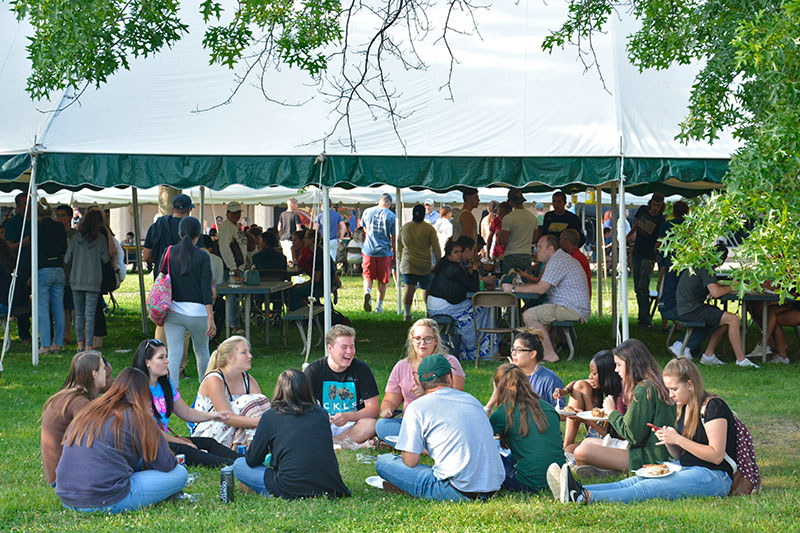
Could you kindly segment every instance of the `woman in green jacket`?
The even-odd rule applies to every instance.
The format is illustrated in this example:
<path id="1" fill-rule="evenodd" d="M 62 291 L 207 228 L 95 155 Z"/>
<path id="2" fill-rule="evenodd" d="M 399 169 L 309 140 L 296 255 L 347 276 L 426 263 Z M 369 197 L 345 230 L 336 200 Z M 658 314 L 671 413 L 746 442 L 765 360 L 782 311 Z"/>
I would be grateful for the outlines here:
<path id="1" fill-rule="evenodd" d="M 608 397 L 604 400 L 603 407 L 614 429 L 627 443 L 627 448 L 609 447 L 598 439 L 589 439 L 598 443 L 590 446 L 582 446 L 575 450 L 575 459 L 578 464 L 589 464 L 600 468 L 621 471 L 628 471 L 640 468 L 645 464 L 662 462 L 670 457 L 664 446 L 657 446 L 658 439 L 647 424 L 649 423 L 659 427 L 671 424 L 676 418 L 676 408 L 663 381 L 660 368 L 644 344 L 636 339 L 629 339 L 614 349 L 615 369 L 622 379 L 624 400 L 627 405 L 627 412 L 623 415 L 617 410 L 613 398 Z"/>

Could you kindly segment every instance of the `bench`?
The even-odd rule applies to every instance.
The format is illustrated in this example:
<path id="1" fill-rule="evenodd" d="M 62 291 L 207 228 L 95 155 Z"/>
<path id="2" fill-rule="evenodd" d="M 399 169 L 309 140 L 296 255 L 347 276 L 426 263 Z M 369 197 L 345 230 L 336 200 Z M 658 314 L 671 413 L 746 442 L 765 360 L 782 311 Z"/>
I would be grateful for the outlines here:
<path id="1" fill-rule="evenodd" d="M 455 321 L 451 316 L 438 314 L 428 317 L 436 322 L 439 327 L 443 343 L 447 343 L 450 348 L 455 352 L 451 354 L 460 360 L 460 356 L 461 336 L 455 332 Z"/>
<path id="2" fill-rule="evenodd" d="M 294 323 L 297 327 L 304 346 L 312 340 L 306 338 L 306 334 L 303 325 L 309 318 L 309 307 L 302 307 L 286 313 L 283 318 L 286 323 Z M 323 305 L 314 305 L 311 312 L 313 321 L 316 326 L 320 334 L 319 340 L 314 347 L 320 346 L 324 337 L 322 325 L 320 321 L 320 315 L 325 312 Z"/>
<path id="3" fill-rule="evenodd" d="M 576 321 L 554 321 L 550 326 L 554 328 L 559 328 L 564 331 L 569 350 L 569 354 L 568 361 L 574 359 L 575 347 L 577 343 L 577 334 L 575 329 Z"/>
<path id="4" fill-rule="evenodd" d="M 679 358 L 683 356 L 684 351 L 689 338 L 694 328 L 705 327 L 705 323 L 701 322 L 682 321 L 677 319 L 672 319 L 672 325 L 669 330 L 666 341 L 666 345 L 668 349 L 671 345 L 670 341 L 677 325 L 682 325 L 685 330 L 685 332 L 678 356 Z"/>

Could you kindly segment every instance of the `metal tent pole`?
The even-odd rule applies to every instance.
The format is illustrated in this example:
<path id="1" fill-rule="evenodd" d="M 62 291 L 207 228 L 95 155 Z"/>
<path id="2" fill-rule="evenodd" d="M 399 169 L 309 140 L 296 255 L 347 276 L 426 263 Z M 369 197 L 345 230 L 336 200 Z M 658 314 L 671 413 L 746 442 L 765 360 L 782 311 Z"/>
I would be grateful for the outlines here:
<path id="1" fill-rule="evenodd" d="M 396 244 L 395 247 L 394 253 L 395 273 L 396 277 L 395 279 L 397 298 L 397 311 L 398 315 L 403 315 L 402 298 L 402 289 L 399 269 L 399 265 L 397 262 L 397 255 Z M 402 224 L 403 201 L 402 196 L 402 190 L 398 187 L 396 190 L 397 203 L 396 204 L 396 216 L 395 239 L 395 243 L 397 242 Z"/>
<path id="2" fill-rule="evenodd" d="M 201 224 L 201 231 L 205 231 L 203 227 L 205 222 L 205 186 L 201 185 L 200 188 L 200 196 L 199 217 Z"/>
<path id="3" fill-rule="evenodd" d="M 625 218 L 626 203 L 625 198 L 624 173 L 624 155 L 620 155 L 619 204 L 619 213 L 620 219 L 618 223 L 619 247 L 619 266 L 620 270 L 619 277 L 620 282 L 619 286 L 621 329 L 621 336 L 618 342 L 625 342 L 629 337 L 628 295 L 627 254 L 627 240 Z"/>
<path id="4" fill-rule="evenodd" d="M 139 288 L 141 312 L 142 324 L 142 329 L 145 336 L 149 336 L 148 314 L 146 307 L 146 298 L 144 286 L 144 276 L 142 258 L 140 215 L 138 199 L 138 189 L 132 186 L 132 197 L 134 216 L 134 227 L 136 254 L 136 263 L 139 282 Z"/>
<path id="5" fill-rule="evenodd" d="M 617 285 L 618 271 L 618 259 L 619 255 L 618 236 L 617 227 L 618 229 L 618 216 L 617 191 L 618 184 L 614 182 L 611 189 L 612 217 L 612 262 L 610 283 L 612 293 L 611 297 L 612 309 L 612 339 L 617 340 L 618 322 L 618 303 L 617 299 L 618 289 Z"/>
<path id="6" fill-rule="evenodd" d="M 39 348 L 38 299 L 39 292 L 38 259 L 38 191 L 36 183 L 38 161 L 38 157 L 35 153 L 31 155 L 32 161 L 32 166 L 30 190 L 30 194 L 28 200 L 28 212 L 30 213 L 31 233 L 31 335 L 32 360 L 33 366 L 38 366 L 39 362 L 39 356 L 38 352 Z M 21 249 L 24 236 L 24 223 L 20 237 L 20 247 Z M 22 280 L 24 284 L 28 280 Z"/>
<path id="7" fill-rule="evenodd" d="M 326 332 L 330 329 L 332 324 L 331 311 L 332 304 L 331 299 L 331 274 L 330 247 L 330 220 L 329 211 L 330 207 L 329 196 L 329 187 L 322 185 L 322 206 L 321 210 L 322 220 L 322 236 L 324 260 L 323 265 L 323 273 L 324 307 L 324 328 Z"/>
<path id="8" fill-rule="evenodd" d="M 604 257 L 604 250 L 603 246 L 604 242 L 603 235 L 602 212 L 602 191 L 600 187 L 595 187 L 596 224 L 596 241 L 595 252 L 596 256 L 597 290 L 597 308 L 599 317 L 603 316 L 603 279 L 604 269 L 600 266 L 602 265 L 601 256 Z"/>

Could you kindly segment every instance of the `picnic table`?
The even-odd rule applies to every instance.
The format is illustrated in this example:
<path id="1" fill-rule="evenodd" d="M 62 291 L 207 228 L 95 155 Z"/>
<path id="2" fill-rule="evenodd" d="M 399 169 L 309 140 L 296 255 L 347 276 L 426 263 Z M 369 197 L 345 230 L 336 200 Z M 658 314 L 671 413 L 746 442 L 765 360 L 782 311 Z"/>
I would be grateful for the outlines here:
<path id="1" fill-rule="evenodd" d="M 266 280 L 249 286 L 242 281 L 227 281 L 217 286 L 217 294 L 222 295 L 243 295 L 246 297 L 245 302 L 245 337 L 250 341 L 250 325 L 251 303 L 252 295 L 264 295 L 266 304 L 268 307 L 270 299 L 270 295 L 274 293 L 280 293 L 283 307 L 284 292 L 292 287 L 292 281 L 270 280 Z M 230 325 L 231 305 L 230 298 L 226 298 L 225 307 L 225 333 L 226 337 L 230 336 Z M 266 334 L 265 332 L 266 343 L 269 344 L 270 340 L 270 322 L 267 318 L 265 321 Z"/>

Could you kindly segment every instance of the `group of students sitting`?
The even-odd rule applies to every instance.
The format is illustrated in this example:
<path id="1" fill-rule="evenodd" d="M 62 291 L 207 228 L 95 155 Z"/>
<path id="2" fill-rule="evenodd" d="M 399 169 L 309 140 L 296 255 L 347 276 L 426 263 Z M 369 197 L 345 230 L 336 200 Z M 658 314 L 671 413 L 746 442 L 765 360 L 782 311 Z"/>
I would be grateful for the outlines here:
<path id="1" fill-rule="evenodd" d="M 671 360 L 662 371 L 642 342 L 632 339 L 591 359 L 589 378 L 565 385 L 540 363 L 543 351 L 541 333 L 524 329 L 516 338 L 509 363 L 499 366 L 492 379 L 493 393 L 486 407 L 464 390 L 465 374 L 456 358 L 442 353 L 441 339 L 434 320 L 420 319 L 409 328 L 405 356 L 393 368 L 380 404 L 377 384 L 368 365 L 355 357 L 355 329 L 334 325 L 326 334 L 327 355 L 303 370 L 287 369 L 278 376 L 271 403 L 250 373 L 252 357 L 247 339 L 231 336 L 212 355 L 192 408 L 186 404 L 170 378 L 165 346 L 157 340 L 145 340 L 138 346 L 131 366 L 112 379 L 110 367 L 96 350 L 75 354 L 64 387 L 46 402 L 42 419 L 42 460 L 46 479 L 66 507 L 80 511 L 122 512 L 180 495 L 187 481 L 186 468 L 175 460 L 181 454 L 187 466 L 232 467 L 237 479 L 256 493 L 290 499 L 317 496 L 342 497 L 351 494 L 340 475 L 334 449 L 385 441 L 401 455 L 382 454 L 376 466 L 385 488 L 432 500 L 471 500 L 488 498 L 501 489 L 534 493 L 549 488 L 561 502 L 625 501 L 696 496 L 724 496 L 730 491 L 733 469 L 724 457 L 736 457 L 736 435 L 732 413 L 723 400 L 705 391 L 698 369 L 688 359 Z M 684 467 L 670 476 L 653 479 L 634 477 L 620 482 L 582 486 L 573 476 L 569 454 L 580 464 L 625 471 L 674 458 Z M 609 422 L 598 424 L 569 416 L 559 402 L 568 395 L 574 411 L 602 408 Z M 173 413 L 192 427 L 190 438 L 177 436 L 168 425 Z M 579 425 L 586 422 L 589 431 L 580 443 L 575 443 Z M 425 453 L 434 460 L 433 468 L 418 462 Z M 564 441 L 559 422 L 566 417 Z M 238 453 L 239 446 L 247 447 L 244 458 Z"/>

